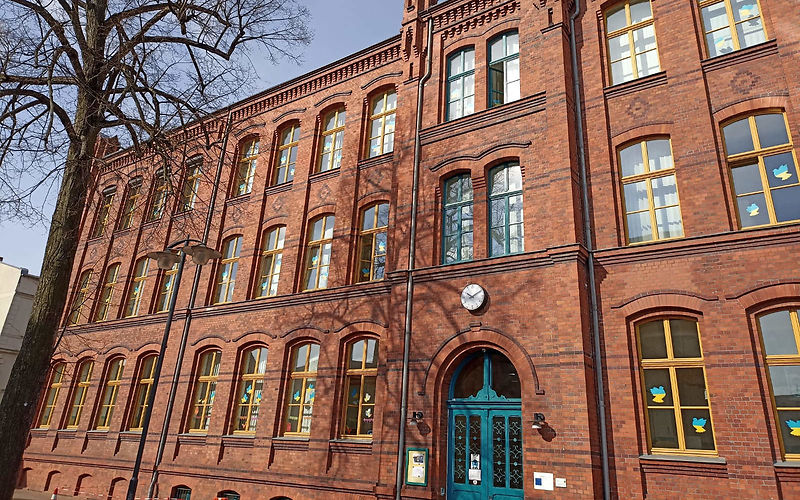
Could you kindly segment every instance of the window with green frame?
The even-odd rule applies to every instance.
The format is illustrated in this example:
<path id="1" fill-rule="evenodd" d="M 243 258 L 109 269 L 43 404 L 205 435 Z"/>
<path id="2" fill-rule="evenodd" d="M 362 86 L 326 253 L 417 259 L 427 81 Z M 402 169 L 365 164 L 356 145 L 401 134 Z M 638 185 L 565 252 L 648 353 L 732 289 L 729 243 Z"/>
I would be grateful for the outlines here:
<path id="1" fill-rule="evenodd" d="M 489 53 L 489 108 L 518 100 L 520 96 L 519 38 L 518 31 L 510 31 L 496 37 L 489 41 L 488 47 Z"/>
<path id="2" fill-rule="evenodd" d="M 446 264 L 473 260 L 473 191 L 470 173 L 455 176 L 445 181 L 444 190 L 443 217 L 443 245 L 442 262 Z"/>
<path id="3" fill-rule="evenodd" d="M 758 326 L 765 356 L 776 423 L 779 433 L 783 457 L 787 460 L 800 460 L 800 322 L 797 309 L 787 309 L 764 314 L 758 317 Z"/>
<path id="4" fill-rule="evenodd" d="M 708 57 L 714 57 L 752 46 L 763 42 L 767 40 L 758 0 L 699 0 Z"/>
<path id="5" fill-rule="evenodd" d="M 646 322 L 637 326 L 640 366 L 647 416 L 646 421 L 649 450 L 654 453 L 677 454 L 717 455 L 705 375 L 704 361 L 697 322 L 685 319 L 671 318 Z"/>
<path id="6" fill-rule="evenodd" d="M 489 172 L 489 203 L 490 237 L 489 253 L 492 257 L 524 252 L 523 200 L 522 191 L 522 176 L 520 166 L 515 163 L 507 163 L 494 168 Z"/>
<path id="7" fill-rule="evenodd" d="M 452 120 L 474 113 L 474 92 L 475 88 L 474 75 L 475 69 L 474 58 L 475 48 L 471 47 L 459 51 L 447 58 L 447 120 Z"/>

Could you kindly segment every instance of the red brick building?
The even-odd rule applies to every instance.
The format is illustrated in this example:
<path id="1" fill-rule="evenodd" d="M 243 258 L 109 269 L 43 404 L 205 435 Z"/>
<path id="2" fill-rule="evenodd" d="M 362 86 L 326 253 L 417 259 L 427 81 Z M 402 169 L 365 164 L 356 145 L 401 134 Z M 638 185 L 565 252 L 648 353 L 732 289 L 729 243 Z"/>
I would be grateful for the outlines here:
<path id="1" fill-rule="evenodd" d="M 198 239 L 210 210 L 209 245 L 223 252 L 223 258 L 201 267 L 187 263 L 147 441 L 138 496 L 143 497 L 150 479 L 184 325 L 191 322 L 157 485 L 159 498 L 394 498 L 400 457 L 402 498 L 602 498 L 605 490 L 617 498 L 797 498 L 800 494 L 800 281 L 794 252 L 800 248 L 800 188 L 794 144 L 800 140 L 800 13 L 794 0 L 616 0 L 573 3 L 550 0 L 407 0 L 400 35 L 221 111 L 203 127 L 227 147 L 202 148 L 200 124 L 184 130 L 179 186 L 170 194 L 152 161 L 121 151 L 108 157 L 87 210 L 64 332 L 19 479 L 26 488 L 123 499 L 141 434 L 141 418 L 174 278 L 144 256 L 188 235 Z M 194 273 L 200 273 L 196 307 L 187 309 Z"/>

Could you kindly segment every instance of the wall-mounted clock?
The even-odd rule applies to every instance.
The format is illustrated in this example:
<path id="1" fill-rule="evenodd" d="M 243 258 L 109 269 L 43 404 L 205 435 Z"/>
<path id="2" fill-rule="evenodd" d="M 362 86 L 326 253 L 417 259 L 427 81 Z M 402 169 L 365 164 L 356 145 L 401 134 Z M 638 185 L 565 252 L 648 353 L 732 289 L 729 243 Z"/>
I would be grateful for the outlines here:
<path id="1" fill-rule="evenodd" d="M 484 305 L 486 298 L 486 292 L 480 285 L 472 283 L 474 284 L 468 284 L 463 290 L 461 294 L 461 302 L 463 307 L 469 311 L 475 311 Z"/>

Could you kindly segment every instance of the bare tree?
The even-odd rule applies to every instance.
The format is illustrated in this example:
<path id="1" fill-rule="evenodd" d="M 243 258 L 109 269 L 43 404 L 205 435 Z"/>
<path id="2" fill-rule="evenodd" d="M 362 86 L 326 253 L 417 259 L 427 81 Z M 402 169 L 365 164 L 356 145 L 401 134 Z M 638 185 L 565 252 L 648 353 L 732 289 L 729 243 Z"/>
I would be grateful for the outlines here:
<path id="1" fill-rule="evenodd" d="M 308 42 L 307 11 L 297 0 L 6 0 L 0 10 L 0 217 L 31 217 L 40 213 L 36 207 L 49 189 L 58 189 L 39 285 L 25 337 L 0 408 L 0 500 L 12 498 L 19 464 L 48 368 L 64 307 L 86 199 L 98 169 L 98 157 L 108 152 L 103 136 L 118 136 L 121 143 L 144 155 L 163 154 L 166 158 L 176 146 L 170 131 L 192 122 L 202 122 L 206 113 L 242 95 L 252 68 L 247 58 L 252 52 L 265 59 L 294 58 L 299 46 Z"/>

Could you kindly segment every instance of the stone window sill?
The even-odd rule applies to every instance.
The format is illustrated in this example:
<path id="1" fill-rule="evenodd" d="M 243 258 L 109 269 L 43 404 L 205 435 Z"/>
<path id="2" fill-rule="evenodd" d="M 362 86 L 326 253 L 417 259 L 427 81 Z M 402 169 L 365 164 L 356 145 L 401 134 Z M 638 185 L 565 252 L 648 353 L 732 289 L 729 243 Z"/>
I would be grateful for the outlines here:
<path id="1" fill-rule="evenodd" d="M 653 454 L 655 455 L 646 454 L 639 456 L 640 460 L 655 461 L 663 461 L 682 462 L 693 463 L 716 464 L 725 464 L 727 463 L 726 459 L 721 457 L 705 456 L 677 455 L 663 455 Z"/>

